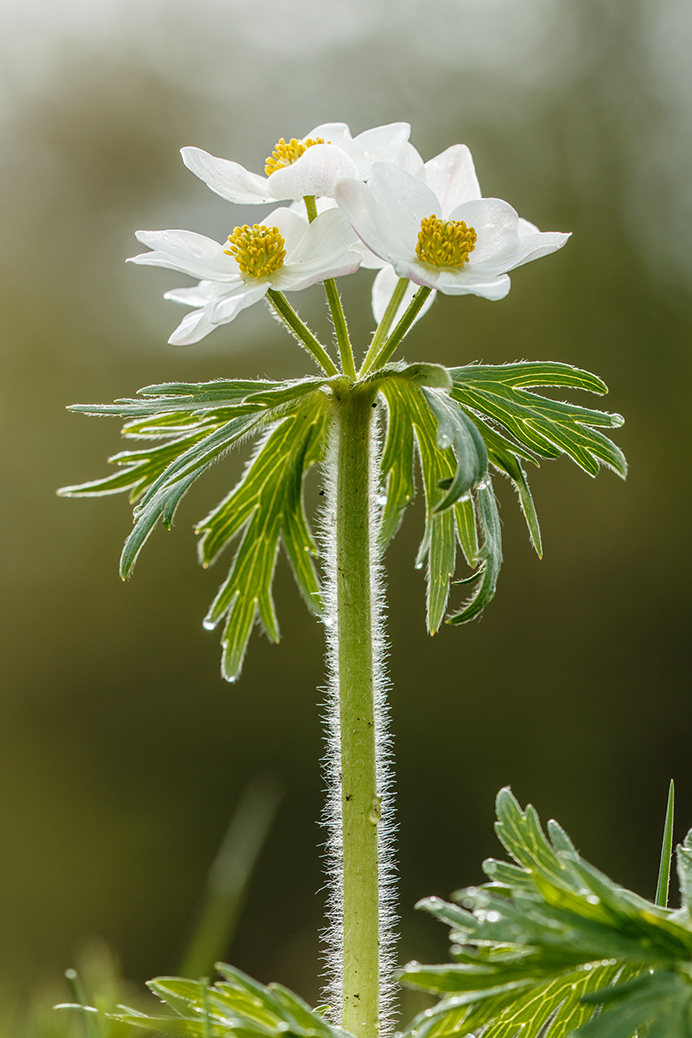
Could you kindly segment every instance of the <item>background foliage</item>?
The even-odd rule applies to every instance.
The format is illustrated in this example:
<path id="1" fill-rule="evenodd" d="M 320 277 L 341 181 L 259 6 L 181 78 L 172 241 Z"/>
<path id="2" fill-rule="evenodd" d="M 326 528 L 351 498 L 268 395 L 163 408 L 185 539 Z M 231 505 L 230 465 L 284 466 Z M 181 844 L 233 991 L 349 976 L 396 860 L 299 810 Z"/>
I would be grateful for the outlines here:
<path id="1" fill-rule="evenodd" d="M 54 487 L 103 475 L 103 458 L 120 448 L 116 421 L 91 422 L 63 410 L 73 400 L 111 400 L 152 382 L 301 376 L 305 357 L 259 307 L 189 351 L 165 345 L 177 313 L 159 294 L 174 284 L 169 274 L 125 268 L 136 228 L 182 226 L 219 236 L 257 212 L 231 210 L 186 172 L 176 153 L 191 143 L 258 168 L 277 139 L 338 117 L 358 130 L 394 119 L 410 119 L 416 144 L 427 157 L 460 139 L 472 147 L 484 193 L 504 197 L 542 228 L 575 232 L 564 252 L 515 273 L 505 302 L 441 299 L 406 341 L 405 358 L 446 364 L 557 359 L 597 372 L 612 389 L 602 406 L 629 419 L 617 438 L 631 465 L 626 485 L 607 472 L 592 484 L 565 459 L 529 474 L 543 534 L 544 560 L 537 562 L 508 483 L 499 486 L 505 557 L 498 595 L 480 623 L 426 636 L 424 577 L 412 568 L 424 521 L 419 500 L 389 550 L 390 637 L 400 821 L 402 959 L 444 960 L 445 934 L 411 907 L 419 897 L 483 879 L 477 862 L 497 850 L 491 827 L 495 791 L 504 783 L 563 823 L 582 852 L 616 880 L 652 897 L 667 779 L 677 778 L 679 839 L 690 824 L 689 559 L 683 548 L 690 509 L 688 484 L 679 478 L 689 440 L 689 253 L 681 230 L 690 207 L 688 87 L 680 60 L 690 13 L 678 0 L 584 0 L 558 4 L 545 0 L 389 0 L 377 6 L 351 0 L 327 10 L 313 0 L 252 6 L 203 2 L 33 3 L 6 9 L 1 110 L 6 148 L 0 167 L 3 477 L 3 722 L 0 728 L 0 823 L 7 848 L 0 862 L 1 969 L 11 985 L 62 970 L 86 936 L 99 933 L 121 950 L 126 974 L 137 979 L 178 968 L 203 880 L 248 774 L 267 767 L 278 773 L 287 792 L 252 887 L 231 959 L 251 975 L 288 984 L 314 1004 L 321 879 L 316 851 L 321 798 L 318 693 L 322 678 L 322 630 L 308 616 L 281 561 L 275 586 L 283 638 L 277 647 L 255 636 L 239 686 L 219 681 L 217 636 L 200 627 L 219 575 L 197 568 L 191 523 L 220 498 L 242 469 L 240 454 L 215 470 L 181 511 L 173 533 L 156 532 L 132 582 L 120 584 L 116 560 L 131 523 L 125 500 L 71 503 L 54 499 Z M 350 324 L 365 339 L 369 275 L 343 282 Z M 321 294 L 296 296 L 312 324 L 324 322 Z"/>

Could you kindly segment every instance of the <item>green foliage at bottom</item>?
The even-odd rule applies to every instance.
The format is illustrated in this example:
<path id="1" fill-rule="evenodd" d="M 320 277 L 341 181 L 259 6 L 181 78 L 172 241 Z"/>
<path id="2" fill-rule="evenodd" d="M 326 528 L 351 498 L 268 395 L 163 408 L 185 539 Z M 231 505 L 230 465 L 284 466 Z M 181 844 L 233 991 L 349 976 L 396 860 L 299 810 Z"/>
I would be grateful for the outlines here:
<path id="1" fill-rule="evenodd" d="M 216 967 L 224 979 L 212 985 L 205 981 L 196 981 L 172 977 L 160 977 L 148 983 L 151 991 L 174 1012 L 174 1016 L 153 1016 L 124 1008 L 112 1017 L 120 1022 L 160 1033 L 201 1038 L 224 1038 L 232 1035 L 238 1038 L 276 1038 L 288 1034 L 297 1038 L 344 1038 L 348 1033 L 331 1025 L 319 1011 L 313 1010 L 297 996 L 279 984 L 263 985 L 231 966 L 219 962 Z"/>
<path id="2" fill-rule="evenodd" d="M 684 905 L 676 911 L 648 901 L 616 884 L 583 860 L 557 822 L 548 822 L 548 840 L 531 805 L 523 812 L 509 790 L 503 788 L 497 798 L 497 835 L 515 862 L 486 861 L 483 867 L 491 882 L 480 887 L 464 888 L 453 895 L 454 904 L 430 897 L 418 905 L 451 927 L 453 963 L 429 966 L 411 963 L 400 974 L 404 984 L 443 995 L 437 1006 L 416 1018 L 404 1033 L 410 1038 L 429 1038 L 476 1033 L 484 1038 L 621 1038 L 692 1038 L 692 924 L 688 883 L 692 833 L 676 851 Z"/>

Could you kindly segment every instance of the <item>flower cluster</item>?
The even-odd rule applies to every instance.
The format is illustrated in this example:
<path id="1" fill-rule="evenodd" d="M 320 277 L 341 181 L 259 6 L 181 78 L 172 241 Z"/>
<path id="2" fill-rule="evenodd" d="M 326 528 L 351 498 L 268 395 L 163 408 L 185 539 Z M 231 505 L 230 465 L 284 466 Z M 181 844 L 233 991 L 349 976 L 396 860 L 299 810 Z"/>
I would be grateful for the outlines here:
<path id="1" fill-rule="evenodd" d="M 373 128 L 353 138 L 346 123 L 330 123 L 317 126 L 303 139 L 280 140 L 266 160 L 264 176 L 248 171 L 240 164 L 191 147 L 181 150 L 184 164 L 223 199 L 239 205 L 281 205 L 252 225 L 236 226 L 223 243 L 186 230 L 139 231 L 136 238 L 152 251 L 132 257 L 133 262 L 170 268 L 199 279 L 198 285 L 167 292 L 165 298 L 193 307 L 168 340 L 177 345 L 193 344 L 269 293 L 269 299 L 366 268 L 378 270 L 372 293 L 373 314 L 381 322 L 397 289 L 399 304 L 394 318 L 400 317 L 420 286 L 430 290 L 419 316 L 431 305 L 437 290 L 450 295 L 474 294 L 494 301 L 503 298 L 510 288 L 509 270 L 561 248 L 568 234 L 540 231 L 502 200 L 482 197 L 469 148 L 457 144 L 425 163 L 409 141 L 410 125 L 401 122 Z"/>

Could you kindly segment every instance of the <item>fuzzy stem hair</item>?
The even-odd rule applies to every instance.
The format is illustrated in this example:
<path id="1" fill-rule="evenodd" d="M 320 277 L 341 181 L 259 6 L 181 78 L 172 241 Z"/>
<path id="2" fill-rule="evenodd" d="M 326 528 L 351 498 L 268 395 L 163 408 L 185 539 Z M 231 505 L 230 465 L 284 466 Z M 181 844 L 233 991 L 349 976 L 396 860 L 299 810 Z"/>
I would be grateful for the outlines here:
<path id="1" fill-rule="evenodd" d="M 396 917 L 392 844 L 394 831 L 385 668 L 386 645 L 383 627 L 384 602 L 377 538 L 379 519 L 376 478 L 378 454 L 374 391 L 350 385 L 335 397 L 335 410 L 327 461 L 327 506 L 323 525 L 326 565 L 326 618 L 330 682 L 326 708 L 327 748 L 326 756 L 329 899 L 329 925 L 326 932 L 329 997 L 336 1022 L 359 1038 L 373 1038 L 390 1030 L 394 989 L 393 966 Z"/>

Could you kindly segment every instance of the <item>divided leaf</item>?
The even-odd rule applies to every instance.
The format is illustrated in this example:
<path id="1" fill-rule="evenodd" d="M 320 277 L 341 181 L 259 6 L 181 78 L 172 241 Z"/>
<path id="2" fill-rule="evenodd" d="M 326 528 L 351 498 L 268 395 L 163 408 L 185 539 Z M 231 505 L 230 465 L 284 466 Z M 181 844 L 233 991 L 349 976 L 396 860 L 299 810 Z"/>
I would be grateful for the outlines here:
<path id="1" fill-rule="evenodd" d="M 172 977 L 160 977 L 148 983 L 151 991 L 178 1015 L 172 1016 L 150 1016 L 121 1006 L 114 1018 L 140 1028 L 163 1034 L 172 1034 L 197 1038 L 282 1038 L 287 1034 L 300 1038 L 347 1038 L 349 1033 L 335 1027 L 292 992 L 278 984 L 263 985 L 233 967 L 220 963 L 216 967 L 224 979 L 210 986 L 208 982 Z"/>
<path id="2" fill-rule="evenodd" d="M 547 362 L 527 362 L 503 365 L 470 365 L 450 370 L 454 383 L 452 397 L 480 418 L 500 425 L 515 438 L 519 445 L 541 457 L 553 458 L 566 453 L 585 471 L 595 477 L 601 464 L 605 464 L 624 477 L 627 470 L 624 454 L 597 428 L 619 428 L 625 420 L 620 416 L 553 400 L 527 390 L 536 387 L 572 387 L 600 394 L 608 392 L 605 384 L 596 376 L 566 364 Z M 510 450 L 519 455 L 517 448 L 510 445 Z"/>
<path id="3" fill-rule="evenodd" d="M 532 806 L 523 811 L 507 788 L 498 794 L 496 832 L 517 864 L 488 861 L 483 866 L 492 883 L 456 892 L 453 905 L 432 897 L 418 904 L 450 927 L 455 962 L 435 967 L 411 963 L 402 972 L 403 983 L 444 996 L 430 1017 L 419 1017 L 406 1032 L 415 1038 L 452 1034 L 463 1036 L 482 1026 L 482 1038 L 565 1038 L 572 1034 L 597 1038 L 689 1038 L 692 1007 L 692 932 L 688 915 L 660 907 L 617 885 L 581 858 L 562 829 L 553 821 L 547 839 Z"/>
<path id="4" fill-rule="evenodd" d="M 272 596 L 272 588 L 279 542 L 282 537 L 297 584 L 310 609 L 317 614 L 321 611 L 318 580 L 312 559 L 317 553 L 305 516 L 302 495 L 303 479 L 309 468 L 321 459 L 328 405 L 325 397 L 319 394 L 305 402 L 295 413 L 283 419 L 267 436 L 239 484 L 198 527 L 203 536 L 199 546 L 201 562 L 206 566 L 214 562 L 222 550 L 242 531 L 242 539 L 226 580 L 222 585 L 204 622 L 208 629 L 214 628 L 223 617 L 227 617 L 223 638 L 223 673 L 231 681 L 239 674 L 251 632 L 258 614 L 265 633 L 276 642 L 280 637 Z"/>
<path id="5" fill-rule="evenodd" d="M 475 426 L 442 389 L 422 386 L 408 376 L 405 369 L 384 379 L 379 389 L 386 401 L 388 416 L 386 440 L 381 465 L 381 482 L 386 488 L 386 503 L 383 510 L 381 542 L 384 547 L 394 534 L 414 493 L 414 442 L 420 459 L 426 507 L 425 529 L 416 564 L 418 568 L 428 561 L 427 626 L 431 634 L 438 629 L 443 617 L 455 568 L 457 539 L 469 564 L 483 570 L 488 532 L 485 524 L 491 516 L 487 502 L 492 490 L 487 482 L 487 456 L 484 444 Z M 488 492 L 476 511 L 471 496 L 471 489 L 481 487 Z M 482 529 L 483 547 L 479 548 L 477 525 Z"/>
<path id="6" fill-rule="evenodd" d="M 242 439 L 267 431 L 259 452 L 234 491 L 202 523 L 201 559 L 204 565 L 210 564 L 233 538 L 242 531 L 242 539 L 230 573 L 213 604 L 205 625 L 212 628 L 226 614 L 223 671 L 230 681 L 238 675 L 257 614 L 269 637 L 278 641 L 279 633 L 271 592 L 279 542 L 282 538 L 298 586 L 313 613 L 321 610 L 318 579 L 312 559 L 317 553 L 305 516 L 302 490 L 305 473 L 321 458 L 328 402 L 322 390 L 328 380 L 308 378 L 286 383 L 235 381 L 150 386 L 140 391 L 140 399 L 121 400 L 112 405 L 77 405 L 73 409 L 97 415 L 118 415 L 129 419 L 123 430 L 124 437 L 155 441 L 151 448 L 122 452 L 110 460 L 120 468 L 116 475 L 59 491 L 63 496 L 98 496 L 129 490 L 134 506 L 134 527 L 125 544 L 121 559 L 121 576 L 128 576 L 145 542 L 160 519 L 165 527 L 171 527 L 178 505 L 192 484 L 217 460 Z"/>

